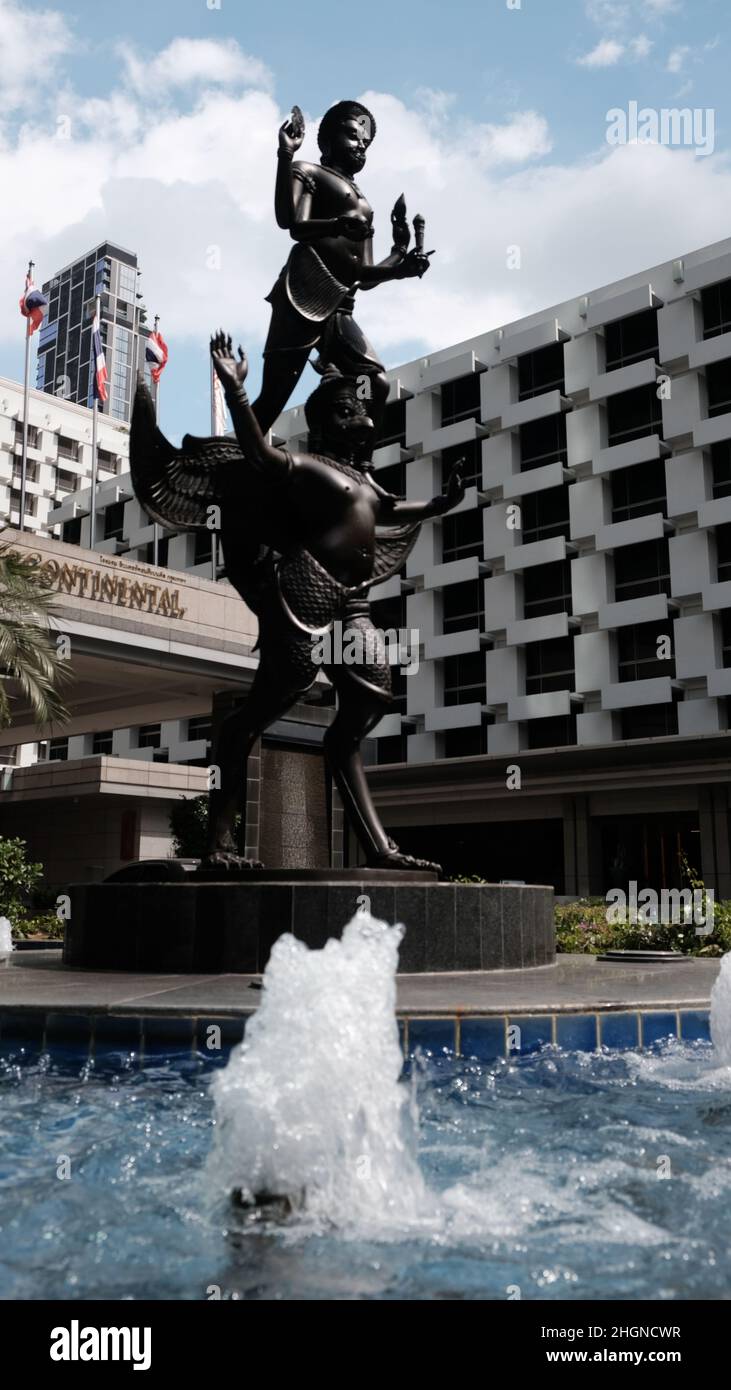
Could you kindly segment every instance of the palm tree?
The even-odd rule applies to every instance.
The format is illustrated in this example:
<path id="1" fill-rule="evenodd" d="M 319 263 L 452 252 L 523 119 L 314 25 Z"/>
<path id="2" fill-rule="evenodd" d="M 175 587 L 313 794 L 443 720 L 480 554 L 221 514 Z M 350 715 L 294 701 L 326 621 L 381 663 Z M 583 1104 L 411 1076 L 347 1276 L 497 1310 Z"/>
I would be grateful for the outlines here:
<path id="1" fill-rule="evenodd" d="M 12 549 L 10 544 L 0 542 L 0 729 L 11 724 L 10 696 L 7 687 L 9 682 L 16 683 L 31 708 L 38 725 L 67 720 L 69 715 L 58 689 L 70 675 L 67 663 L 60 658 L 50 637 L 49 620 L 52 611 L 53 593 L 39 577 L 35 563 Z"/>

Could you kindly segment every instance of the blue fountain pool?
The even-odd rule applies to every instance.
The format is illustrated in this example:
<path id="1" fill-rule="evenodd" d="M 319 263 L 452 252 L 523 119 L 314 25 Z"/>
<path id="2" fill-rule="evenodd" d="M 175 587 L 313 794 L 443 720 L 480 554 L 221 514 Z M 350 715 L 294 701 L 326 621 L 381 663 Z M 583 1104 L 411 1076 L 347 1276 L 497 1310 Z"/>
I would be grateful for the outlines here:
<path id="1" fill-rule="evenodd" d="M 108 1052 L 92 1062 L 69 1050 L 33 1058 L 19 1051 L 0 1060 L 0 1298 L 257 1299 L 725 1299 L 731 1290 L 731 1069 L 719 1067 L 710 1044 L 671 1042 L 644 1052 L 569 1053 L 549 1046 L 535 1056 L 486 1064 L 445 1056 L 420 1059 L 411 1068 L 419 1166 L 435 1202 L 428 1217 L 384 1223 L 381 1234 L 296 1217 L 283 1226 L 248 1220 L 211 1192 L 207 1162 L 215 1127 L 210 1082 L 219 1068 L 206 1056 L 157 1055 L 141 1065 L 134 1055 Z"/>

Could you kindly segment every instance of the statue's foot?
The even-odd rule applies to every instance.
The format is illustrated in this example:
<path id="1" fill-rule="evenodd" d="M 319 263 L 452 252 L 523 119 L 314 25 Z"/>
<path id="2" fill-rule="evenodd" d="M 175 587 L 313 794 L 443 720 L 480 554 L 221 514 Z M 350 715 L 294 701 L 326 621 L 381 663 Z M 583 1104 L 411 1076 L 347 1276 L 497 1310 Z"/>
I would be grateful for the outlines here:
<path id="1" fill-rule="evenodd" d="M 440 864 L 403 853 L 393 840 L 389 838 L 389 850 L 369 860 L 368 867 L 401 870 L 416 870 L 433 872 L 440 876 L 444 873 Z"/>
<path id="2" fill-rule="evenodd" d="M 250 859 L 239 855 L 235 852 L 226 850 L 215 850 L 205 857 L 200 863 L 198 872 L 206 874 L 218 873 L 223 876 L 230 873 L 264 868 L 262 861 Z"/>

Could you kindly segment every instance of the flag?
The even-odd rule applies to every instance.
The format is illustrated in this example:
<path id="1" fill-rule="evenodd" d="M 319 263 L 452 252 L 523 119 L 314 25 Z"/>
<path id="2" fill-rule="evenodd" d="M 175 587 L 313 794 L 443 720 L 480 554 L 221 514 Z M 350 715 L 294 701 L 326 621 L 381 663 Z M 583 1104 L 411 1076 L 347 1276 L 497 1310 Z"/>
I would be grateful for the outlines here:
<path id="1" fill-rule="evenodd" d="M 153 331 L 146 341 L 145 354 L 146 362 L 154 364 L 151 368 L 151 376 L 154 383 L 158 383 L 162 372 L 168 361 L 168 348 L 159 331 Z"/>
<path id="2" fill-rule="evenodd" d="M 21 315 L 28 320 L 27 331 L 28 338 L 39 328 L 44 316 L 44 311 L 48 304 L 48 299 L 35 286 L 30 275 L 27 273 L 24 292 L 19 301 Z"/>
<path id="3" fill-rule="evenodd" d="M 93 394 L 95 398 L 103 402 L 107 401 L 107 389 L 108 375 L 101 337 L 99 318 L 95 312 L 92 327 L 92 347 L 94 363 L 94 383 Z"/>

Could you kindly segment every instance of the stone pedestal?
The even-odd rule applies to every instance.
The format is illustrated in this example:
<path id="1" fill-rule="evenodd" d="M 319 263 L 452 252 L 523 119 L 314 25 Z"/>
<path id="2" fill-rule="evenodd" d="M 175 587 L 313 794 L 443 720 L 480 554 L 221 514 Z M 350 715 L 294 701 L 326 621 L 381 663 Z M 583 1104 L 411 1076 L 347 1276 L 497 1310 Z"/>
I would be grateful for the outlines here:
<path id="1" fill-rule="evenodd" d="M 184 973 L 260 973 L 265 966 L 274 940 L 288 930 L 312 948 L 321 948 L 329 938 L 338 936 L 360 906 L 368 907 L 375 917 L 407 926 L 398 966 L 402 973 L 520 969 L 554 962 L 553 889 L 545 886 L 471 885 L 440 883 L 430 874 L 356 869 L 337 871 L 262 871 L 231 882 L 207 881 L 188 874 L 184 880 L 169 882 L 122 882 L 78 885 L 71 887 L 71 917 L 66 926 L 63 958 L 66 965 L 100 969 Z"/>

